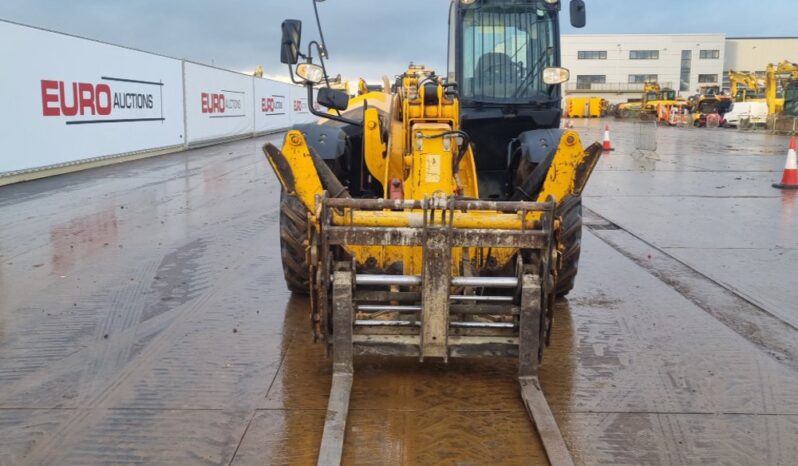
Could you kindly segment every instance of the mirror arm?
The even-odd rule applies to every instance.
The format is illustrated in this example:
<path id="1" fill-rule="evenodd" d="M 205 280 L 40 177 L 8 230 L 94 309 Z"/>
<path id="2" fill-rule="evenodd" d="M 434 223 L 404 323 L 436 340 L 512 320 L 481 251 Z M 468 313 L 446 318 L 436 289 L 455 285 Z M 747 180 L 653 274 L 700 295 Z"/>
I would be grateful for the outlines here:
<path id="1" fill-rule="evenodd" d="M 308 89 L 308 106 L 310 113 L 318 117 L 327 119 L 347 124 L 359 126 L 361 125 L 361 123 L 341 116 L 327 113 L 320 112 L 316 110 L 313 104 L 313 84 L 307 84 L 306 86 Z"/>
<path id="2" fill-rule="evenodd" d="M 316 0 L 312 0 L 314 11 L 316 21 L 320 37 L 322 44 L 319 49 L 320 56 L 322 60 L 326 57 L 328 57 L 326 42 L 325 42 L 322 28 L 317 6 L 316 4 L 317 2 Z"/>
<path id="3" fill-rule="evenodd" d="M 315 45 L 318 53 L 319 53 L 320 65 L 321 65 L 324 77 L 324 81 L 327 88 L 330 88 L 329 77 L 326 69 L 325 58 L 325 53 L 323 45 L 314 40 L 308 44 L 308 56 L 312 58 L 312 46 Z M 336 109 L 335 112 L 340 118 L 341 114 L 341 111 Z M 315 0 L 314 1 L 315 6 Z"/>
<path id="4" fill-rule="evenodd" d="M 302 80 L 298 80 L 295 78 L 295 74 L 294 74 L 292 65 L 289 64 L 288 67 L 291 80 L 294 84 L 303 85 L 306 83 Z"/>
<path id="5" fill-rule="evenodd" d="M 329 81 L 325 63 L 324 58 L 322 46 L 318 42 L 314 40 L 308 44 L 308 57 L 312 59 L 312 48 L 315 44 L 318 54 L 319 52 L 320 64 L 323 71 L 325 84 L 329 87 Z"/>

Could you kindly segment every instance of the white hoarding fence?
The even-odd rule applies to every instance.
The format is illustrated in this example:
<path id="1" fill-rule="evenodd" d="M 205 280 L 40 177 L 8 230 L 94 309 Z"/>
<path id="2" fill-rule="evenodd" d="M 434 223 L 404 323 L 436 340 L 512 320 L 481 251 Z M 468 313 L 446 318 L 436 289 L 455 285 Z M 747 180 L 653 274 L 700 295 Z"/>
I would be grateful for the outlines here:
<path id="1" fill-rule="evenodd" d="M 0 21 L 0 54 L 3 58 L 3 71 L 0 75 L 0 86 L 7 91 L 13 111 L 0 112 L 0 135 L 4 144 L 0 155 L 0 173 L 34 169 L 40 167 L 73 163 L 80 160 L 183 145 L 184 141 L 181 64 L 178 60 L 10 23 Z"/>
<path id="2" fill-rule="evenodd" d="M 191 144 L 203 144 L 285 129 L 296 123 L 306 123 L 318 120 L 308 110 L 307 90 L 303 87 L 254 77 L 239 73 L 13 23 L 0 20 L 0 55 L 3 61 L 0 85 L 6 92 L 6 111 L 0 113 L 0 137 L 4 143 L 0 155 L 0 176 L 46 168 L 76 164 L 101 158 L 147 152 L 179 150 Z"/>
<path id="3" fill-rule="evenodd" d="M 253 112 L 253 78 L 246 75 L 184 61 L 185 98 L 186 124 L 189 144 L 254 134 L 255 129 L 255 118 Z"/>
<path id="4" fill-rule="evenodd" d="M 254 81 L 255 103 L 255 131 L 258 133 L 270 131 L 291 126 L 291 116 L 292 110 L 289 93 L 292 86 L 288 84 L 270 80 L 255 78 Z"/>
<path id="5" fill-rule="evenodd" d="M 300 124 L 313 122 L 319 119 L 310 112 L 308 102 L 308 92 L 306 88 L 297 86 L 290 86 L 290 97 L 292 109 L 291 117 L 291 124 Z M 314 103 L 316 92 L 314 89 Z"/>

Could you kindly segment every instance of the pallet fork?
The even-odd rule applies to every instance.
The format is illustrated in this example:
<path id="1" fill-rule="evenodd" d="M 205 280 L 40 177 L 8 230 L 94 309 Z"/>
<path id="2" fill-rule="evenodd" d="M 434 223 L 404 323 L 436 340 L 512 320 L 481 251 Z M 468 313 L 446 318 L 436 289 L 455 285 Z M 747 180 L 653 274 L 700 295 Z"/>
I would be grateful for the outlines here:
<path id="1" fill-rule="evenodd" d="M 333 378 L 318 461 L 318 465 L 338 465 L 341 461 L 354 371 L 353 356 L 369 354 L 429 358 L 496 356 L 518 358 L 521 395 L 529 415 L 535 424 L 551 465 L 572 465 L 573 461 L 543 393 L 538 377 L 538 369 L 551 324 L 553 252 L 554 200 L 543 203 L 494 203 L 482 201 L 459 201 L 444 197 L 405 202 L 401 207 L 421 209 L 425 221 L 418 227 L 369 227 L 354 225 L 334 225 L 332 221 L 334 211 L 350 209 L 378 210 L 385 207 L 385 200 L 323 199 L 319 199 L 321 207 L 321 230 L 317 236 L 321 264 L 331 264 L 332 271 L 322 265 L 316 272 L 319 290 L 331 289 L 333 296 L 316 296 L 323 309 L 330 302 L 329 319 L 321 324 L 330 329 L 333 370 Z M 336 246 L 415 246 L 423 248 L 424 266 L 421 276 L 358 273 L 353 262 L 335 253 Z M 449 270 L 453 250 L 507 247 L 539 251 L 525 264 L 519 253 L 515 274 L 511 276 L 450 275 Z M 501 212 L 520 212 L 522 219 L 528 212 L 539 212 L 541 216 L 532 229 L 519 231 L 501 230 L 471 230 L 454 227 L 455 211 L 497 209 Z M 386 321 L 375 316 L 386 313 L 394 318 Z"/>

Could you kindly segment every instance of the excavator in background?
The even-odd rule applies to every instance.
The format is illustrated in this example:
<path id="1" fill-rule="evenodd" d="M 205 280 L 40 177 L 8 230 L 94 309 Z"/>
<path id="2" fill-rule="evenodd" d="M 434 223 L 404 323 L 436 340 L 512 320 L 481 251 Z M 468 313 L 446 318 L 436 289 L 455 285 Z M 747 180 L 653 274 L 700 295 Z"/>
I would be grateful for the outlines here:
<path id="1" fill-rule="evenodd" d="M 620 118 L 627 118 L 637 113 L 642 120 L 654 120 L 668 123 L 670 119 L 670 115 L 674 110 L 680 114 L 684 109 L 689 108 L 689 102 L 685 99 L 680 99 L 676 97 L 676 91 L 669 88 L 663 88 L 656 82 L 645 82 L 642 95 L 640 102 L 631 102 L 618 105 L 616 109 L 616 115 Z"/>
<path id="2" fill-rule="evenodd" d="M 730 94 L 734 102 L 729 110 L 723 114 L 723 126 L 732 128 L 749 129 L 766 126 L 768 117 L 768 109 L 766 95 L 766 81 L 756 73 L 730 70 L 728 74 L 730 85 Z"/>
<path id="3" fill-rule="evenodd" d="M 568 293 L 574 285 L 581 246 L 582 210 L 581 194 L 603 150 L 598 142 L 584 148 L 577 132 L 561 128 L 561 84 L 569 80 L 569 71 L 560 66 L 560 0 L 452 0 L 450 7 L 449 71 L 444 77 L 427 68 L 411 64 L 390 89 L 368 92 L 351 99 L 342 91 L 320 86 L 316 102 L 330 110 L 325 113 L 308 106 L 322 121 L 293 128 L 286 135 L 282 149 L 268 143 L 263 149 L 281 184 L 281 244 L 286 283 L 293 292 L 308 295 L 314 336 L 326 343 L 333 360 L 333 378 L 318 464 L 340 464 L 353 378 L 353 357 L 364 355 L 416 357 L 420 362 L 465 357 L 516 357 L 522 398 L 553 466 L 574 464 L 542 390 L 537 372 L 552 331 L 555 299 Z M 306 53 L 301 53 L 301 21 L 285 20 L 280 60 L 288 65 L 293 80 L 306 86 L 310 103 L 314 100 L 314 87 L 325 80 L 327 48 L 323 40 L 310 42 Z M 585 26 L 585 3 L 581 0 L 570 0 L 571 26 Z"/>
<path id="4" fill-rule="evenodd" d="M 638 117 L 642 108 L 641 101 L 637 100 L 638 101 L 632 101 L 621 103 L 615 106 L 614 114 L 616 118 L 623 119 Z"/>
<path id="5" fill-rule="evenodd" d="M 643 85 L 643 91 L 641 99 L 638 101 L 628 102 L 620 104 L 616 107 L 616 117 L 623 119 L 638 116 L 643 118 L 643 110 L 647 102 L 654 102 L 658 100 L 662 97 L 662 93 L 660 85 L 655 82 L 645 82 Z M 651 108 L 646 112 L 651 115 Z M 656 107 L 654 107 L 654 115 L 656 112 Z M 675 99 L 675 92 L 673 96 Z"/>
<path id="6" fill-rule="evenodd" d="M 633 101 L 619 104 L 616 108 L 616 117 L 623 119 L 637 116 L 642 117 L 643 108 L 645 103 L 649 101 L 656 101 L 661 95 L 661 89 L 659 84 L 655 82 L 645 82 L 643 85 L 643 91 L 641 99 L 638 101 Z"/>
<path id="7" fill-rule="evenodd" d="M 779 114 L 784 108 L 783 85 L 782 78 L 789 78 L 791 74 L 790 72 L 794 65 L 787 61 L 776 64 L 768 64 L 765 77 L 766 83 L 766 99 L 769 109 L 771 115 Z M 782 97 L 779 97 L 780 86 L 782 91 Z"/>
<path id="8" fill-rule="evenodd" d="M 680 99 L 676 97 L 676 91 L 669 88 L 661 88 L 658 83 L 646 83 L 641 104 L 641 119 L 648 120 L 655 120 L 659 123 L 670 124 L 672 115 L 676 113 L 680 114 L 689 108 L 689 102 L 685 99 Z"/>
<path id="9" fill-rule="evenodd" d="M 798 117 L 798 77 L 787 82 L 784 90 L 785 100 L 783 114 L 792 117 Z"/>
<path id="10" fill-rule="evenodd" d="M 728 74 L 730 82 L 730 93 L 735 102 L 741 102 L 765 100 L 764 91 L 760 78 L 755 73 L 745 72 L 741 72 L 730 70 Z M 741 84 L 746 87 L 740 87 Z"/>
<path id="11" fill-rule="evenodd" d="M 787 61 L 784 61 L 776 65 L 772 64 L 768 65 L 766 74 L 767 90 L 767 102 L 771 113 L 768 119 L 768 126 L 773 132 L 792 134 L 798 134 L 798 64 Z M 783 91 L 783 100 L 777 98 L 777 90 L 780 85 Z"/>

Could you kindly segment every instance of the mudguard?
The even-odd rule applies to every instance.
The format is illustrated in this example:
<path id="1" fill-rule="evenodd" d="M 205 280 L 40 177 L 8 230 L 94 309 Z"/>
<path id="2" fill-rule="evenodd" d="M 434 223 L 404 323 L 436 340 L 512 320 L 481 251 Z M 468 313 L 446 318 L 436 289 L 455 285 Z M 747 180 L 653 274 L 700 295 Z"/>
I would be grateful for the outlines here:
<path id="1" fill-rule="evenodd" d="M 566 130 L 557 128 L 558 129 L 540 129 L 527 131 L 520 134 L 518 138 L 523 154 L 527 161 L 536 165 L 553 156 L 559 145 L 563 135 Z"/>
<path id="2" fill-rule="evenodd" d="M 304 124 L 300 125 L 296 125 L 293 129 L 300 131 L 305 137 L 308 144 L 322 160 L 336 160 L 342 156 L 346 150 L 346 141 L 347 135 L 341 127 L 333 125 Z"/>

